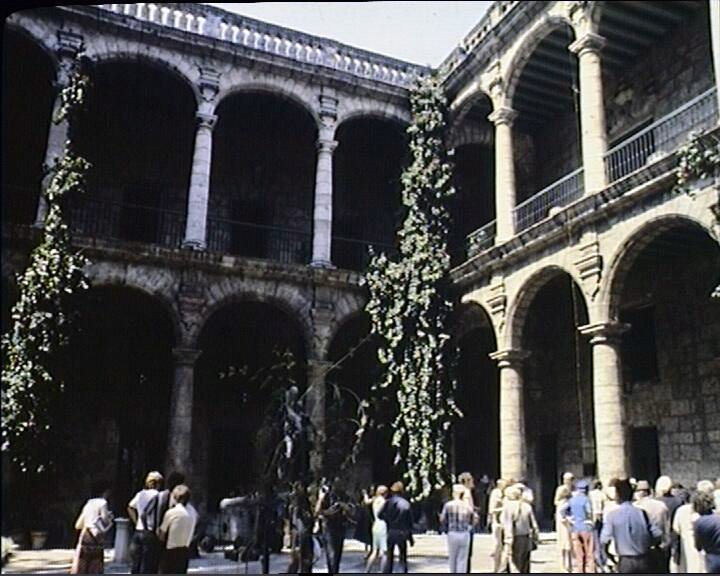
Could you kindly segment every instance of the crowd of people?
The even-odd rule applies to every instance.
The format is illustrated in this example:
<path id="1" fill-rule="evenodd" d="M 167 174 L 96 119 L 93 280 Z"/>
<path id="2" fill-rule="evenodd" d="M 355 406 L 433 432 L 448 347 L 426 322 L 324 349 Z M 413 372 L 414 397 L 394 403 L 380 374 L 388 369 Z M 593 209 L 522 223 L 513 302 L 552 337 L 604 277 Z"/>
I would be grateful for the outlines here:
<path id="1" fill-rule="evenodd" d="M 720 573 L 720 482 L 702 481 L 691 492 L 663 475 L 652 488 L 646 480 L 616 479 L 604 488 L 600 481 L 576 480 L 570 472 L 564 474 L 554 496 L 554 517 L 559 561 L 564 571 L 579 573 L 609 572 L 628 573 Z M 323 481 L 308 488 L 300 481 L 294 485 L 278 517 L 275 507 L 259 507 L 256 541 L 267 544 L 260 547 L 263 573 L 269 572 L 269 534 L 281 523 L 286 526 L 292 555 L 287 573 L 311 573 L 319 557 L 324 556 L 330 573 L 339 573 L 345 540 L 349 533 L 366 544 L 366 572 L 408 572 L 408 546 L 414 545 L 413 533 L 417 531 L 418 509 L 405 496 L 402 481 L 364 491 L 359 501 L 350 498 L 340 483 Z M 525 481 L 498 479 L 493 486 L 485 476 L 477 484 L 471 473 L 460 474 L 446 501 L 424 510 L 425 527 L 434 526 L 445 534 L 450 573 L 470 573 L 474 532 L 487 529 L 492 535 L 493 572 L 529 573 L 531 554 L 539 545 L 539 529 L 535 514 L 534 494 Z M 170 473 L 165 490 L 162 474 L 153 471 L 147 475 L 144 486 L 128 503 L 128 514 L 134 526 L 132 541 L 132 573 L 187 573 L 190 546 L 198 519 L 182 474 Z M 107 504 L 108 484 L 97 483 L 74 525 L 80 531 L 72 568 L 72 573 L 103 573 L 103 538 L 114 521 Z"/>

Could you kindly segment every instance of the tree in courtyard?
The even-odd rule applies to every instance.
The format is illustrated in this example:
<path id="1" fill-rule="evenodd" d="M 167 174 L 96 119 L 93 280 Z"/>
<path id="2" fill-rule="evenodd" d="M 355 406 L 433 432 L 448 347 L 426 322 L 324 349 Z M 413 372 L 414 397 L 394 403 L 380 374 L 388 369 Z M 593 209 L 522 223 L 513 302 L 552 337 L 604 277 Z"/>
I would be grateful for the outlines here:
<path id="1" fill-rule="evenodd" d="M 73 63 L 68 83 L 60 93 L 61 103 L 52 121 L 57 124 L 67 121 L 68 135 L 63 155 L 55 160 L 42 193 L 48 206 L 41 239 L 30 255 L 28 268 L 17 278 L 19 297 L 11 312 L 12 326 L 2 338 L 3 371 L 2 376 L 2 450 L 7 452 L 23 471 L 43 472 L 52 462 L 46 446 L 53 426 L 53 408 L 63 389 L 60 355 L 68 340 L 71 317 L 69 305 L 74 295 L 89 286 L 82 270 L 87 264 L 86 258 L 72 250 L 70 232 L 62 214 L 68 198 L 83 191 L 85 174 L 89 167 L 88 162 L 77 154 L 73 145 L 72 130 L 81 108 L 89 80 L 82 72 L 79 57 Z"/>
<path id="2" fill-rule="evenodd" d="M 398 235 L 399 253 L 396 259 L 382 253 L 374 255 L 364 279 L 370 295 L 366 310 L 371 318 L 372 332 L 382 337 L 377 355 L 383 368 L 382 381 L 375 387 L 394 390 L 399 410 L 393 424 L 393 445 L 396 449 L 396 461 L 404 460 L 408 492 L 415 497 L 424 497 L 447 481 L 447 460 L 449 429 L 454 418 L 461 415 L 454 401 L 455 381 L 451 373 L 453 350 L 445 328 L 452 306 L 449 295 L 450 258 L 448 253 L 449 217 L 447 205 L 453 193 L 451 164 L 444 143 L 446 102 L 437 75 L 419 78 L 410 96 L 413 119 L 407 131 L 412 161 L 402 174 L 402 200 L 406 214 Z"/>

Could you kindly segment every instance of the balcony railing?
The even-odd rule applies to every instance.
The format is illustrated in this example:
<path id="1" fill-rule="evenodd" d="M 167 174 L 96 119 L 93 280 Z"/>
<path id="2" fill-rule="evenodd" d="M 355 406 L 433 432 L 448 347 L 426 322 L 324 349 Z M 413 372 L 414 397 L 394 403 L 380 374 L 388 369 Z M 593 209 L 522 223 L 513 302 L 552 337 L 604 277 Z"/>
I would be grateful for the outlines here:
<path id="1" fill-rule="evenodd" d="M 155 244 L 175 248 L 179 246 L 184 236 L 185 214 L 182 212 L 141 205 L 83 197 L 75 200 L 69 208 L 69 219 L 70 229 L 74 234 L 99 238 L 115 239 Z"/>
<path id="2" fill-rule="evenodd" d="M 467 247 L 468 257 L 472 257 L 481 252 L 493 246 L 496 233 L 496 222 L 494 219 L 473 232 L 467 236 Z"/>
<path id="3" fill-rule="evenodd" d="M 549 216 L 552 208 L 562 207 L 581 197 L 584 191 L 583 176 L 583 168 L 581 167 L 563 177 L 532 196 L 517 206 L 514 211 L 516 233 L 521 231 Z"/>
<path id="4" fill-rule="evenodd" d="M 642 168 L 648 163 L 675 150 L 685 139 L 690 132 L 710 128 L 715 121 L 718 113 L 715 89 L 711 88 L 683 105 L 608 151 L 605 156 L 606 176 L 610 184 Z"/>
<path id="5" fill-rule="evenodd" d="M 369 249 L 371 245 L 376 252 L 383 252 L 393 256 L 396 252 L 396 247 L 391 244 L 383 242 L 373 242 L 365 240 L 332 236 L 332 263 L 339 268 L 357 271 L 365 271 L 370 261 Z"/>
<path id="6" fill-rule="evenodd" d="M 207 245 L 209 250 L 229 254 L 271 260 L 286 263 L 294 263 L 305 264 L 310 261 L 312 245 L 312 236 L 310 232 L 306 231 L 225 219 L 214 217 L 209 217 L 207 227 Z"/>

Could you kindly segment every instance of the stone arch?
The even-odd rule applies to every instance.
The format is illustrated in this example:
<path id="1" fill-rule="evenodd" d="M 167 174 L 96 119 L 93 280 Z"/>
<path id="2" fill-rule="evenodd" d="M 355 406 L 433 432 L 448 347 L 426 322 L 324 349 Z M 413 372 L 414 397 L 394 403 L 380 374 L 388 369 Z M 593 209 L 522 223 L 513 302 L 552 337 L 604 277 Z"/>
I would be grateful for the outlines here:
<path id="1" fill-rule="evenodd" d="M 339 116 L 336 123 L 336 133 L 342 125 L 349 123 L 347 122 L 363 119 L 375 119 L 388 121 L 398 127 L 403 133 L 412 121 L 409 113 L 406 114 L 392 107 L 364 107 L 362 108 L 353 110 Z"/>
<path id="2" fill-rule="evenodd" d="M 488 93 L 478 86 L 466 96 L 463 95 L 461 100 L 455 102 L 455 108 L 451 108 L 451 116 L 449 121 L 448 134 L 448 145 L 452 148 L 461 144 L 456 142 L 460 139 L 466 128 L 464 121 L 470 111 L 479 103 L 484 102 L 488 105 L 488 115 L 493 109 L 492 98 Z M 479 143 L 490 144 L 492 140 L 492 130 L 487 135 L 483 130 L 483 140 Z M 490 140 L 486 140 L 489 136 Z"/>
<path id="3" fill-rule="evenodd" d="M 123 288 L 140 293 L 150 298 L 159 305 L 166 313 L 173 329 L 173 345 L 181 345 L 183 331 L 180 317 L 170 295 L 161 289 L 152 286 L 143 274 L 130 279 L 122 272 L 113 273 L 106 270 L 95 270 L 91 268 L 88 273 L 91 289 L 98 288 Z"/>
<path id="4" fill-rule="evenodd" d="M 93 50 L 92 44 L 86 51 L 86 56 L 97 66 L 117 62 L 138 62 L 155 68 L 170 74 L 182 82 L 192 93 L 195 101 L 198 105 L 203 101 L 199 88 L 193 79 L 197 75 L 188 61 L 181 58 L 164 57 L 159 55 L 141 53 L 139 49 L 121 49 L 113 50 L 108 47 L 103 50 Z"/>
<path id="5" fill-rule="evenodd" d="M 638 254 L 662 233 L 678 226 L 689 225 L 704 232 L 720 246 L 720 240 L 709 226 L 699 218 L 686 214 L 675 213 L 658 216 L 644 222 L 631 230 L 619 244 L 618 248 L 609 260 L 605 280 L 600 293 L 600 300 L 601 312 L 607 319 L 618 320 L 620 300 L 625 282 Z"/>
<path id="6" fill-rule="evenodd" d="M 533 26 L 523 38 L 520 45 L 512 59 L 508 65 L 503 84 L 505 87 L 505 104 L 512 107 L 512 105 L 516 89 L 526 64 L 533 54 L 538 45 L 550 34 L 556 30 L 566 27 L 571 30 L 575 36 L 575 30 L 571 22 L 567 17 L 547 15 L 536 23 Z"/>
<path id="7" fill-rule="evenodd" d="M 49 31 L 43 27 L 42 23 L 33 19 L 27 19 L 18 14 L 15 14 L 5 22 L 8 30 L 19 34 L 35 44 L 45 53 L 52 63 L 52 67 L 56 74 L 59 66 L 59 60 L 56 48 L 48 39 L 52 37 Z"/>
<path id="8" fill-rule="evenodd" d="M 210 320 L 218 311 L 227 306 L 245 302 L 256 302 L 270 305 L 282 311 L 296 326 L 303 339 L 303 345 L 306 355 L 312 350 L 313 330 L 307 311 L 308 305 L 301 296 L 286 298 L 259 290 L 242 290 L 234 291 L 230 289 L 215 297 L 210 296 L 208 304 L 202 312 L 197 322 L 187 335 L 188 344 L 193 347 L 197 347 L 200 336 Z"/>
<path id="9" fill-rule="evenodd" d="M 496 342 L 501 338 L 492 319 L 492 315 L 488 307 L 484 302 L 474 299 L 463 299 L 460 304 L 455 307 L 452 314 L 452 321 L 459 326 L 459 331 L 455 336 L 460 338 L 474 327 L 468 320 L 478 320 L 477 324 L 485 324 L 489 327 Z"/>
<path id="10" fill-rule="evenodd" d="M 315 125 L 319 127 L 320 123 L 314 100 L 307 90 L 293 90 L 293 86 L 288 87 L 282 82 L 275 82 L 268 80 L 260 82 L 242 82 L 234 83 L 222 89 L 216 99 L 215 110 L 217 111 L 223 103 L 235 96 L 245 94 L 257 94 L 275 96 L 290 103 L 312 119 Z"/>
<path id="11" fill-rule="evenodd" d="M 505 347 L 512 349 L 521 349 L 523 340 L 523 330 L 526 322 L 528 310 L 539 290 L 551 279 L 561 274 L 565 274 L 570 277 L 582 296 L 584 305 L 588 311 L 590 310 L 585 293 L 581 289 L 582 283 L 575 273 L 563 266 L 556 264 L 552 264 L 544 267 L 530 275 L 521 285 L 509 306 L 507 314 L 507 328 L 504 341 Z"/>

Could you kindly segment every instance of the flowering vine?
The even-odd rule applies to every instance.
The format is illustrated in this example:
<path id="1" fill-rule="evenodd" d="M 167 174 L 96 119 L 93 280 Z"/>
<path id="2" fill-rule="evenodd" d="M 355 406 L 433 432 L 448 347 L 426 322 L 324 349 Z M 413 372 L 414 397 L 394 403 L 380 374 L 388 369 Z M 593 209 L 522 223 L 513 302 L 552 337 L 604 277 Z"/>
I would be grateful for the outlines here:
<path id="1" fill-rule="evenodd" d="M 89 287 L 82 269 L 89 263 L 83 256 L 72 251 L 70 233 L 63 217 L 63 208 L 68 197 L 83 191 L 85 174 L 90 165 L 75 153 L 71 131 L 81 107 L 89 80 L 81 71 L 79 58 L 74 61 L 66 85 L 60 93 L 61 103 L 53 118 L 55 124 L 68 123 L 68 136 L 63 155 L 56 159 L 50 170 L 48 181 L 42 192 L 48 206 L 40 242 L 32 251 L 27 269 L 17 279 L 19 297 L 11 312 L 12 326 L 2 338 L 3 371 L 2 376 L 2 450 L 7 451 L 23 471 L 41 472 L 47 468 L 51 457 L 42 447 L 49 436 L 52 425 L 53 406 L 63 389 L 58 352 L 66 345 L 71 317 L 68 306 L 74 293 Z"/>
<path id="2" fill-rule="evenodd" d="M 424 497 L 447 481 L 447 445 L 451 423 L 460 413 L 454 402 L 455 382 L 450 373 L 452 347 L 445 326 L 452 307 L 448 293 L 450 262 L 448 251 L 449 219 L 447 204 L 453 193 L 451 167 L 444 144 L 446 121 L 446 101 L 437 77 L 432 75 L 418 80 L 410 95 L 413 120 L 407 131 L 412 161 L 402 174 L 402 201 L 406 211 L 405 219 L 398 233 L 399 254 L 395 261 L 383 253 L 374 254 L 364 280 L 371 294 L 366 309 L 371 319 L 371 331 L 381 337 L 377 355 L 384 371 L 377 388 L 389 388 L 396 393 L 398 412 L 393 424 L 393 445 L 396 449 L 396 461 L 405 460 L 407 490 L 415 498 Z"/>

